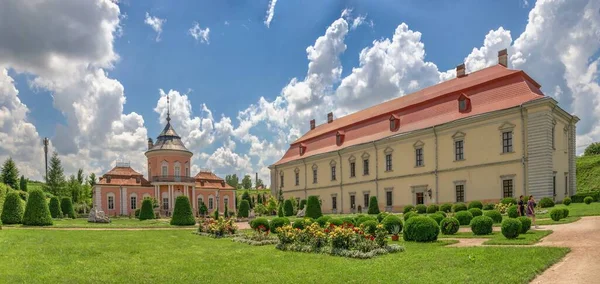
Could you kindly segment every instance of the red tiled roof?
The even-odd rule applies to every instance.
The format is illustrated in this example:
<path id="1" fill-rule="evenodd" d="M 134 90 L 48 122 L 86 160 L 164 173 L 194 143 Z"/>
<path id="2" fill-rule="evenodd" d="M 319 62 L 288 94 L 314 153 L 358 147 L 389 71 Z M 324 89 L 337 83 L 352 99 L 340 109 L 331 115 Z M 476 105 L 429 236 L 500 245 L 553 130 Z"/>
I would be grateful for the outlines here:
<path id="1" fill-rule="evenodd" d="M 196 188 L 209 189 L 230 190 L 235 189 L 229 185 L 221 178 L 215 175 L 214 173 L 205 171 L 201 171 L 195 176 L 196 182 Z"/>
<path id="2" fill-rule="evenodd" d="M 351 146 L 373 141 L 399 134 L 427 128 L 467 117 L 518 106 L 523 103 L 543 97 L 539 84 L 522 71 L 508 69 L 500 65 L 495 65 L 470 74 L 464 77 L 453 79 L 357 112 L 318 126 L 293 142 L 288 150 L 280 160 L 273 165 L 278 165 L 314 155 L 335 151 Z M 457 100 L 462 95 L 466 95 L 471 101 L 471 109 L 467 112 L 459 112 Z M 400 128 L 396 131 L 389 131 L 389 120 L 390 114 L 396 115 L 400 120 Z M 336 134 L 339 129 L 346 134 L 342 145 L 336 145 Z M 306 145 L 306 152 L 300 157 L 299 150 L 300 143 Z"/>
<path id="3" fill-rule="evenodd" d="M 147 186 L 151 186 L 151 183 L 144 178 L 143 175 L 137 172 L 130 167 L 123 167 L 117 166 L 112 169 L 99 178 L 98 184 L 103 185 L 130 185 Z M 110 176 L 110 182 L 107 181 Z"/>

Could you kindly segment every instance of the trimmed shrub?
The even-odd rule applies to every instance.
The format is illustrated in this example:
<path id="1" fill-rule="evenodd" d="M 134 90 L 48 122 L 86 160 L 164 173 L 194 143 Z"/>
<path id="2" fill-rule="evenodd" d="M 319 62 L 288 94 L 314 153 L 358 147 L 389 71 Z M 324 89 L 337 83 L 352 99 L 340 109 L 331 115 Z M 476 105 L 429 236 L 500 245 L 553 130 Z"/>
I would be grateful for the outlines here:
<path id="1" fill-rule="evenodd" d="M 502 221 L 502 216 L 500 212 L 496 210 L 489 210 L 484 213 L 484 217 L 485 216 L 491 217 L 495 224 L 496 223 L 501 223 Z"/>
<path id="2" fill-rule="evenodd" d="M 398 216 L 394 215 L 390 215 L 386 217 L 381 222 L 386 230 L 391 234 L 394 226 L 399 226 L 399 232 L 403 231 L 402 230 L 403 225 L 402 221 Z"/>
<path id="3" fill-rule="evenodd" d="M 495 204 L 493 203 L 488 203 L 483 206 L 483 210 L 494 210 L 495 208 Z"/>
<path id="4" fill-rule="evenodd" d="M 270 226 L 269 222 L 266 218 L 260 217 L 251 221 L 250 225 L 253 230 L 258 230 L 258 229 L 262 224 L 263 228 L 261 230 L 265 231 L 269 231 L 270 230 Z M 304 220 L 297 220 L 301 222 Z M 304 227 L 303 225 L 301 229 L 305 228 Z"/>
<path id="5" fill-rule="evenodd" d="M 290 216 L 294 215 L 293 210 L 294 212 L 292 201 L 288 199 L 289 200 L 285 200 L 284 205 L 284 215 L 286 216 Z"/>
<path id="6" fill-rule="evenodd" d="M 307 201 L 307 205 L 306 209 L 305 216 L 311 218 L 316 219 L 322 216 L 321 206 L 319 200 L 318 196 L 309 196 Z"/>
<path id="7" fill-rule="evenodd" d="M 427 216 L 435 220 L 437 224 L 441 224 L 439 223 L 445 218 L 442 215 L 438 214 L 430 214 Z"/>
<path id="8" fill-rule="evenodd" d="M 593 198 L 589 196 L 584 198 L 584 203 L 589 205 L 590 204 L 593 202 Z"/>
<path id="9" fill-rule="evenodd" d="M 521 223 L 521 227 L 520 234 L 524 234 L 527 233 L 531 226 L 532 222 L 528 217 L 524 216 L 521 216 L 517 218 Z"/>
<path id="10" fill-rule="evenodd" d="M 216 208 L 213 212 L 213 218 L 214 220 L 218 220 L 219 218 L 219 212 Z"/>
<path id="11" fill-rule="evenodd" d="M 468 211 L 460 211 L 455 214 L 455 218 L 459 221 L 460 225 L 469 225 L 472 219 L 473 219 L 473 215 Z"/>
<path id="12" fill-rule="evenodd" d="M 472 232 L 476 235 L 488 235 L 492 233 L 493 220 L 489 217 L 485 216 L 477 216 L 472 219 L 471 224 L 470 223 Z"/>
<path id="13" fill-rule="evenodd" d="M 329 216 L 326 215 L 322 216 L 316 219 L 316 221 L 319 225 L 321 227 L 325 227 L 326 223 L 332 218 Z"/>
<path id="14" fill-rule="evenodd" d="M 575 203 L 580 203 L 584 202 L 585 197 L 592 197 L 592 200 L 595 201 L 600 201 L 600 191 L 591 191 L 587 192 L 580 192 L 572 196 L 571 197 L 572 202 Z"/>
<path id="15" fill-rule="evenodd" d="M 563 212 L 563 218 L 567 218 L 569 215 L 569 209 L 565 208 L 561 208 L 561 209 Z"/>
<path id="16" fill-rule="evenodd" d="M 483 209 L 483 205 L 481 201 L 473 201 L 469 203 L 468 208 L 469 209 L 475 208 L 482 209 Z"/>
<path id="17" fill-rule="evenodd" d="M 517 200 L 516 199 L 511 197 L 506 197 L 508 198 L 503 198 L 501 201 L 501 203 L 506 205 L 511 204 L 517 204 Z"/>
<path id="18" fill-rule="evenodd" d="M 464 211 L 468 210 L 467 206 L 463 203 L 458 203 L 454 204 L 452 208 L 453 210 L 453 212 L 457 212 Z"/>
<path id="19" fill-rule="evenodd" d="M 141 210 L 140 211 L 139 216 L 139 220 L 146 220 L 155 219 L 156 217 L 154 213 L 153 205 L 152 203 L 152 199 L 149 198 L 145 198 L 142 202 Z"/>
<path id="20" fill-rule="evenodd" d="M 439 211 L 439 209 L 438 205 L 432 204 L 427 207 L 427 211 L 426 212 L 430 214 L 433 213 L 435 213 Z"/>
<path id="21" fill-rule="evenodd" d="M 373 220 L 368 220 L 370 221 L 366 221 L 360 225 L 363 227 L 364 232 L 371 235 L 375 234 L 376 229 L 378 224 L 377 221 Z"/>
<path id="22" fill-rule="evenodd" d="M 73 219 L 77 218 L 76 217 L 76 216 L 71 199 L 72 198 L 67 197 L 63 197 L 61 200 L 61 210 L 63 214 L 64 217 L 69 217 Z"/>
<path id="23" fill-rule="evenodd" d="M 414 206 L 410 205 L 406 205 L 403 209 L 403 214 L 405 214 L 409 212 L 414 211 Z"/>
<path id="24" fill-rule="evenodd" d="M 3 224 L 18 224 L 22 223 L 24 211 L 23 207 L 23 203 L 18 193 L 12 190 L 6 197 L 3 207 L 2 213 L 0 218 Z"/>
<path id="25" fill-rule="evenodd" d="M 415 209 L 417 213 L 422 214 L 426 213 L 427 209 L 427 208 L 428 207 L 423 204 L 420 204 L 416 205 Z"/>
<path id="26" fill-rule="evenodd" d="M 459 221 L 455 218 L 445 218 L 441 221 L 440 225 L 442 234 L 447 235 L 452 235 L 457 233 L 460 227 L 460 225 Z"/>
<path id="27" fill-rule="evenodd" d="M 46 201 L 44 193 L 39 189 L 34 189 L 29 192 L 29 196 L 25 210 L 23 218 L 23 224 L 30 226 L 44 226 L 53 225 L 53 221 Z"/>
<path id="28" fill-rule="evenodd" d="M 447 216 L 447 214 L 446 213 L 442 211 L 439 211 L 434 214 L 438 214 L 444 217 L 445 219 Z"/>
<path id="29" fill-rule="evenodd" d="M 443 204 L 439 207 L 440 211 L 445 212 L 447 213 L 452 211 L 452 205 L 447 203 Z"/>
<path id="30" fill-rule="evenodd" d="M 290 223 L 289 219 L 285 217 L 275 217 L 277 218 L 273 218 L 270 223 L 270 231 L 276 233 L 278 228 L 282 227 L 286 225 L 289 225 Z"/>
<path id="31" fill-rule="evenodd" d="M 238 211 L 238 217 L 245 218 L 247 218 L 249 214 L 249 202 L 246 200 L 242 200 L 240 203 Z"/>
<path id="32" fill-rule="evenodd" d="M 302 230 L 303 229 L 305 228 L 305 223 L 303 219 L 297 219 L 293 222 L 292 226 L 293 228 Z"/>
<path id="33" fill-rule="evenodd" d="M 375 217 L 371 216 L 360 216 L 355 223 L 356 226 L 360 226 L 363 223 L 367 221 L 377 221 L 377 219 Z"/>
<path id="34" fill-rule="evenodd" d="M 380 213 L 379 207 L 378 205 L 378 201 L 376 196 L 371 196 L 369 200 L 368 214 L 375 215 Z"/>
<path id="35" fill-rule="evenodd" d="M 284 217 L 283 207 L 283 203 L 280 202 L 278 207 L 277 216 L 280 217 Z M 251 207 L 253 206 L 251 205 L 250 205 Z"/>
<path id="36" fill-rule="evenodd" d="M 378 222 L 380 222 L 381 223 L 383 219 L 384 219 L 391 214 L 387 212 L 382 212 L 378 214 L 377 217 Z"/>
<path id="37" fill-rule="evenodd" d="M 174 208 L 173 215 L 170 222 L 171 225 L 185 226 L 190 225 L 195 225 L 196 221 L 193 215 L 193 212 L 189 200 L 187 196 L 178 196 L 176 199 Z"/>
<path id="38" fill-rule="evenodd" d="M 417 213 L 410 211 L 412 212 L 405 213 L 403 217 L 405 221 L 408 221 L 411 217 L 418 216 L 418 214 Z"/>
<path id="39" fill-rule="evenodd" d="M 564 210 L 557 208 L 550 210 L 550 216 L 552 220 L 557 221 L 558 221 L 563 218 L 563 211 Z"/>
<path id="40" fill-rule="evenodd" d="M 516 205 L 511 205 L 508 209 L 507 211 L 508 217 L 512 218 L 516 218 L 519 217 L 518 206 Z"/>
<path id="41" fill-rule="evenodd" d="M 342 217 L 341 219 L 344 225 L 354 225 L 355 223 L 354 219 L 351 217 Z"/>
<path id="42" fill-rule="evenodd" d="M 521 223 L 518 219 L 517 219 L 510 218 L 503 221 L 501 227 L 501 231 L 504 236 L 508 239 L 514 239 L 518 237 L 520 233 L 522 224 Z"/>
<path id="43" fill-rule="evenodd" d="M 571 204 L 571 198 L 567 197 L 563 199 L 563 203 L 566 207 L 567 206 Z"/>
<path id="44" fill-rule="evenodd" d="M 49 204 L 49 208 L 52 218 L 62 218 L 63 215 L 61 210 L 59 200 L 58 198 L 54 196 L 54 197 L 51 198 Z"/>
<path id="45" fill-rule="evenodd" d="M 481 209 L 474 207 L 475 208 L 471 208 L 466 211 L 470 212 L 473 216 L 474 217 L 481 216 L 483 215 L 483 211 Z"/>
<path id="46" fill-rule="evenodd" d="M 545 197 L 541 199 L 539 203 L 541 208 L 547 208 L 554 207 L 555 205 L 554 201 L 551 199 L 547 197 Z"/>
<path id="47" fill-rule="evenodd" d="M 136 219 L 139 219 L 139 217 L 141 209 L 139 208 L 134 211 L 134 215 Z"/>
<path id="48" fill-rule="evenodd" d="M 300 201 L 299 210 L 304 209 L 305 205 L 306 205 L 307 201 L 306 199 L 303 199 Z"/>
<path id="49" fill-rule="evenodd" d="M 439 227 L 435 220 L 431 218 L 426 217 L 422 216 L 417 216 L 409 219 L 405 224 L 403 238 L 405 241 L 428 242 L 436 241 L 438 236 L 439 231 Z"/>
<path id="50" fill-rule="evenodd" d="M 331 224 L 337 226 L 341 226 L 343 225 L 343 221 L 339 218 L 331 218 L 327 221 Z"/>

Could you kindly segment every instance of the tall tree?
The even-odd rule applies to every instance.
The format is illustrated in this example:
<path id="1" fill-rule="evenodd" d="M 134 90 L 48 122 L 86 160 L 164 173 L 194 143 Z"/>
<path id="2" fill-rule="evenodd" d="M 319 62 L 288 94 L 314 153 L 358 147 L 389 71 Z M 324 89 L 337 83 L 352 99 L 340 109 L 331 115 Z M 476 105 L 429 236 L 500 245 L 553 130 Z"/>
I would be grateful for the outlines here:
<path id="1" fill-rule="evenodd" d="M 80 185 L 82 185 L 84 183 L 85 179 L 85 177 L 83 173 L 83 169 L 80 168 L 78 171 L 77 176 L 77 180 Z"/>
<path id="2" fill-rule="evenodd" d="M 252 182 L 251 177 L 250 175 L 245 175 L 242 181 L 242 187 L 247 190 L 248 188 L 249 190 L 252 186 Z"/>
<path id="3" fill-rule="evenodd" d="M 19 172 L 12 158 L 10 156 L 4 163 L 1 170 L 0 176 L 0 180 L 7 185 L 14 189 L 19 189 L 19 185 L 18 180 L 19 176 Z"/>
<path id="4" fill-rule="evenodd" d="M 50 161 L 50 165 L 47 178 L 46 176 L 48 190 L 56 196 L 66 196 L 65 188 L 66 190 L 65 183 L 66 185 L 65 179 L 64 170 L 62 166 L 61 161 L 58 156 L 57 152 L 54 152 L 52 157 Z"/>
<path id="5" fill-rule="evenodd" d="M 20 190 L 25 191 L 27 191 L 27 180 L 25 179 L 23 175 L 21 175 L 20 182 L 19 181 L 20 185 Z"/>
<path id="6" fill-rule="evenodd" d="M 236 188 L 237 190 L 239 183 L 239 179 L 236 174 L 232 174 L 234 175 L 227 175 L 226 178 L 226 183 L 234 188 Z"/>
<path id="7" fill-rule="evenodd" d="M 584 154 L 586 156 L 596 155 L 600 155 L 600 142 L 594 142 L 596 143 L 592 143 L 585 149 Z"/>
<path id="8" fill-rule="evenodd" d="M 76 175 L 71 175 L 67 184 L 67 188 L 68 192 L 70 195 L 73 203 L 78 203 L 80 199 L 81 185 L 80 183 L 79 185 L 78 179 L 74 176 Z"/>
<path id="9" fill-rule="evenodd" d="M 90 173 L 90 175 L 88 177 L 88 183 L 92 188 L 97 182 L 97 181 L 95 173 Z"/>

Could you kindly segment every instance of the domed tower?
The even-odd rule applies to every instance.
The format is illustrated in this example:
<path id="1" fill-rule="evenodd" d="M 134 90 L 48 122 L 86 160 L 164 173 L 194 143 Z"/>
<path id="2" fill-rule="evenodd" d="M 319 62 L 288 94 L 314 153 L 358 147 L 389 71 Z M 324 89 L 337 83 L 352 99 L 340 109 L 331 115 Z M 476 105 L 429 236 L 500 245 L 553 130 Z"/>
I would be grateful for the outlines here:
<path id="1" fill-rule="evenodd" d="M 183 143 L 180 136 L 175 131 L 170 123 L 170 110 L 167 111 L 167 124 L 157 138 L 154 144 L 151 139 L 148 139 L 148 149 L 145 153 L 148 164 L 148 179 L 154 187 L 155 191 L 155 197 L 159 202 L 161 212 L 167 215 L 173 210 L 175 198 L 180 195 L 186 195 L 191 201 L 193 193 L 195 179 L 190 176 L 190 161 L 193 153 L 188 150 Z M 169 99 L 167 96 L 167 101 L 169 105 Z"/>

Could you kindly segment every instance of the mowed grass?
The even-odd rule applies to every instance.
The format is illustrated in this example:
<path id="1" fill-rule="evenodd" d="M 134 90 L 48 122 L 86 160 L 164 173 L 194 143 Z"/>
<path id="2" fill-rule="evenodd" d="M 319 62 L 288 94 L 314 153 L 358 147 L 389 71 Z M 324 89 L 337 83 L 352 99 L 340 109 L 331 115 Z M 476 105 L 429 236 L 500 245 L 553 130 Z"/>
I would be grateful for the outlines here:
<path id="1" fill-rule="evenodd" d="M 549 208 L 543 208 L 548 212 L 541 214 L 536 214 L 536 218 L 540 219 L 545 218 L 550 218 L 550 211 L 555 208 L 567 208 L 569 211 L 569 217 L 595 216 L 600 216 L 600 202 L 592 202 L 591 204 L 579 203 L 572 203 L 568 206 L 562 204 L 558 204 L 553 207 Z"/>
<path id="2" fill-rule="evenodd" d="M 54 225 L 50 227 L 65 228 L 177 228 L 182 226 L 174 226 L 170 225 L 170 219 L 165 219 L 147 220 L 141 221 L 137 219 L 131 219 L 124 217 L 126 218 L 115 218 L 111 219 L 111 223 L 90 223 L 85 219 L 81 218 L 77 219 L 63 218 L 65 219 L 54 219 Z M 20 225 L 4 225 L 10 227 L 27 227 Z M 186 226 L 190 228 L 194 226 Z"/>
<path id="3" fill-rule="evenodd" d="M 256 247 L 233 242 L 227 239 L 214 239 L 195 235 L 186 230 L 140 231 L 78 231 L 12 230 L 0 230 L 0 283 L 127 283 L 131 282 L 150 283 L 321 283 L 489 283 L 492 278 L 494 283 L 527 283 L 542 271 L 563 257 L 569 250 L 565 248 L 535 247 L 512 248 L 504 247 L 446 248 L 444 242 L 430 243 L 398 243 L 406 247 L 406 252 L 381 256 L 368 260 L 351 259 L 317 254 L 278 251 L 272 246 Z"/>
<path id="4" fill-rule="evenodd" d="M 508 239 L 503 236 L 501 232 L 494 232 L 489 235 L 475 235 L 471 232 L 460 232 L 454 235 L 445 235 L 441 234 L 437 237 L 441 239 L 450 238 L 482 238 L 491 239 L 483 243 L 485 245 L 530 245 L 536 243 L 543 238 L 552 233 L 552 231 L 548 230 L 529 230 L 526 234 L 522 234 L 515 239 Z"/>

